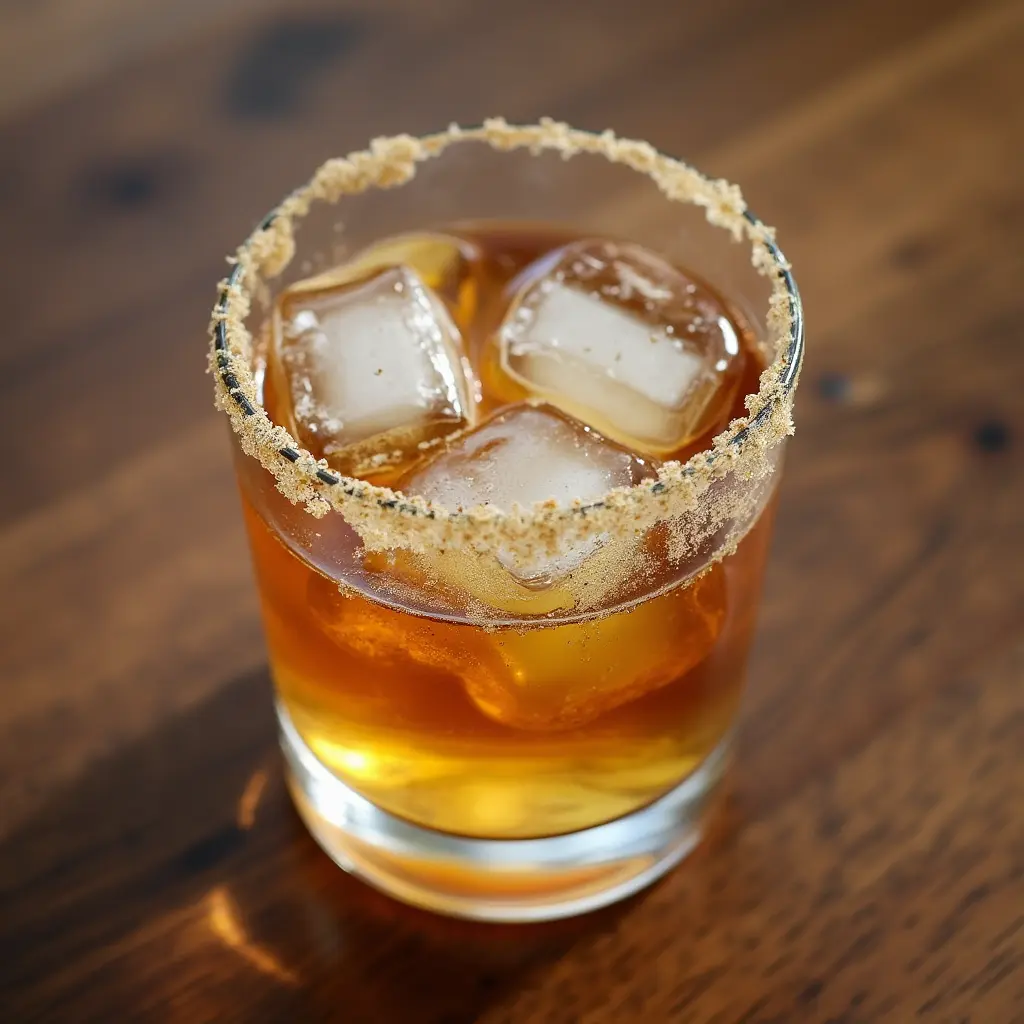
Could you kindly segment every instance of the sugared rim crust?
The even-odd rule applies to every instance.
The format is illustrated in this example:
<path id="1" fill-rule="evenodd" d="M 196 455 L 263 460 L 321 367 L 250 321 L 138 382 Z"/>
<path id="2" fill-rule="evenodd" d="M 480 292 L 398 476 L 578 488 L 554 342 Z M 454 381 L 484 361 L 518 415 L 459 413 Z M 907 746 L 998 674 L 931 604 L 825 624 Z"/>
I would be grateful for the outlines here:
<path id="1" fill-rule="evenodd" d="M 210 368 L 215 381 L 215 404 L 227 413 L 243 450 L 273 474 L 280 492 L 318 518 L 333 509 L 355 528 L 368 549 L 434 549 L 456 545 L 491 551 L 504 550 L 526 559 L 595 534 L 637 533 L 656 522 L 690 512 L 713 481 L 730 472 L 745 480 L 760 477 L 772 471 L 768 453 L 792 431 L 792 404 L 804 348 L 800 301 L 788 264 L 774 242 L 774 231 L 749 213 L 737 185 L 707 178 L 686 164 L 659 153 L 647 142 L 619 138 L 609 131 L 594 135 L 545 118 L 535 125 L 515 126 L 494 118 L 475 128 L 452 127 L 421 139 L 405 135 L 374 139 L 369 148 L 324 163 L 308 183 L 291 194 L 236 251 L 230 276 L 222 282 L 211 324 Z M 337 203 L 343 196 L 399 186 L 414 178 L 418 164 L 441 155 L 449 146 L 468 141 L 483 142 L 499 150 L 557 151 L 566 159 L 582 153 L 598 154 L 648 176 L 670 201 L 697 204 L 712 224 L 749 243 L 753 267 L 771 283 L 765 342 L 774 359 L 761 376 L 758 392 L 746 398 L 747 416 L 734 419 L 709 448 L 684 462 L 665 463 L 655 480 L 611 491 L 598 501 L 561 506 L 552 501 L 505 511 L 486 506 L 457 511 L 337 473 L 303 449 L 285 429 L 272 423 L 260 403 L 251 364 L 252 338 L 244 324 L 259 284 L 280 274 L 295 254 L 295 230 L 314 202 Z"/>

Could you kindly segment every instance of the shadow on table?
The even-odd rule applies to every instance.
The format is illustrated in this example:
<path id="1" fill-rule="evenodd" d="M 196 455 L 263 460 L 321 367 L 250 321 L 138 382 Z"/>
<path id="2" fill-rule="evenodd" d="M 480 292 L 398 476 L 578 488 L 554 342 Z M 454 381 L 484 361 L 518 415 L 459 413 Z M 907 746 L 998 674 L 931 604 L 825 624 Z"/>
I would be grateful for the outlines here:
<path id="1" fill-rule="evenodd" d="M 523 984 L 525 975 L 560 957 L 578 938 L 611 927 L 623 908 L 547 925 L 491 926 L 445 919 L 400 905 L 343 874 L 315 847 L 291 807 L 281 777 L 266 669 L 261 669 L 226 684 L 214 697 L 166 724 L 143 740 L 88 770 L 75 784 L 57 795 L 0 846 L 0 988 L 11 1020 L 109 1020 L 113 1014 L 197 1022 L 207 1020 L 341 1019 L 347 1022 L 452 1022 L 473 1020 L 504 993 Z"/>

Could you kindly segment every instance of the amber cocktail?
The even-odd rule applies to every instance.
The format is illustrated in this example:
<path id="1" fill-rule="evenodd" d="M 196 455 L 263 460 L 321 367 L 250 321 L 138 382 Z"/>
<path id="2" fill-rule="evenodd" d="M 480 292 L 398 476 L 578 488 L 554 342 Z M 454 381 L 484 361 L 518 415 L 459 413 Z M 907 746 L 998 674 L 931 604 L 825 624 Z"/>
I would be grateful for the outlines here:
<path id="1" fill-rule="evenodd" d="M 799 298 L 769 231 L 746 212 L 737 190 L 634 143 L 549 123 L 520 129 L 494 122 L 425 139 L 378 140 L 370 151 L 327 164 L 243 245 L 215 319 L 213 361 L 219 403 L 232 417 L 239 482 L 260 593 L 290 784 L 298 807 L 318 842 L 342 865 L 401 898 L 443 911 L 489 919 L 522 920 L 565 915 L 618 899 L 661 874 L 696 844 L 727 754 L 753 632 L 779 470 L 802 349 Z"/>

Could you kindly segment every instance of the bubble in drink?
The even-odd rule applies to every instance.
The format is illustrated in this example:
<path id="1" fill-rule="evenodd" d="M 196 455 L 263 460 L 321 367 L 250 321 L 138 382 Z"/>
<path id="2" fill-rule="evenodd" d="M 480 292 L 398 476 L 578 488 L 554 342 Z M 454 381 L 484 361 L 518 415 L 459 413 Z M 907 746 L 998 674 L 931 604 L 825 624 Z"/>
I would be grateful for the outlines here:
<path id="1" fill-rule="evenodd" d="M 290 399 L 290 426 L 305 447 L 344 473 L 373 475 L 395 462 L 419 455 L 418 447 L 472 424 L 475 415 L 470 372 L 463 353 L 460 334 L 443 304 L 408 267 L 393 267 L 356 281 L 329 287 L 310 288 L 308 282 L 281 295 L 276 311 L 272 369 L 279 381 L 276 388 Z"/>
<path id="2" fill-rule="evenodd" d="M 668 458 L 709 432 L 725 426 L 739 376 L 740 341 L 725 308 L 708 289 L 652 253 L 636 245 L 603 240 L 581 240 L 540 259 L 524 275 L 497 336 L 501 369 L 514 384 L 595 426 L 606 435 L 630 447 Z"/>
<path id="3" fill-rule="evenodd" d="M 489 504 L 505 512 L 552 499 L 564 506 L 597 499 L 616 487 L 628 487 L 656 475 L 651 464 L 549 405 L 519 404 L 504 410 L 483 425 L 456 438 L 441 453 L 400 483 L 403 490 L 456 510 Z M 486 579 L 468 581 L 477 597 L 489 603 L 509 600 L 509 583 L 532 592 L 549 589 L 582 565 L 603 543 L 599 535 L 574 544 L 555 554 L 539 554 L 525 563 L 501 553 L 496 560 L 512 580 L 497 579 L 489 588 Z"/>
<path id="4" fill-rule="evenodd" d="M 350 260 L 293 286 L 292 293 L 322 291 L 358 281 L 384 269 L 405 266 L 417 274 L 424 285 L 443 300 L 459 328 L 464 331 L 471 325 L 479 305 L 481 287 L 486 283 L 485 262 L 477 247 L 468 240 L 440 232 L 410 232 L 381 240 L 360 251 Z"/>

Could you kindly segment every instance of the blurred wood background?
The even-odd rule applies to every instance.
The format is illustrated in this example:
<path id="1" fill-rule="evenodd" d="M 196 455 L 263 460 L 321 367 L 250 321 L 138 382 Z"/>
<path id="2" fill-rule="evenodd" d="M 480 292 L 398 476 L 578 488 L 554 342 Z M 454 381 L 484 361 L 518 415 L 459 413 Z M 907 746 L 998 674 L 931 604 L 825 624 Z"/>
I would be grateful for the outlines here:
<path id="1" fill-rule="evenodd" d="M 0 215 L 4 229 L 0 364 L 0 1021 L 337 1021 L 400 1024 L 627 1022 L 928 1022 L 1014 1024 L 1024 1021 L 1024 288 L 1024 4 L 991 0 L 552 2 L 369 0 L 0 0 Z M 654 890 L 612 911 L 552 926 L 504 929 L 464 925 L 404 909 L 341 875 L 304 835 L 282 789 L 257 612 L 224 436 L 204 373 L 206 320 L 225 255 L 278 198 L 323 159 L 395 130 L 420 131 L 500 113 L 515 121 L 551 114 L 591 129 L 614 128 L 742 183 L 753 209 L 778 228 L 807 302 L 809 349 L 727 812 L 716 839 Z"/>

